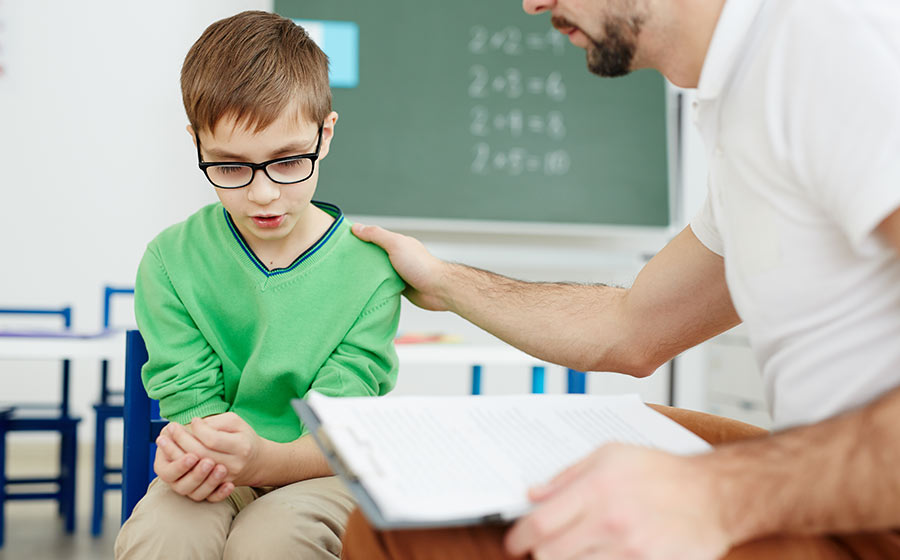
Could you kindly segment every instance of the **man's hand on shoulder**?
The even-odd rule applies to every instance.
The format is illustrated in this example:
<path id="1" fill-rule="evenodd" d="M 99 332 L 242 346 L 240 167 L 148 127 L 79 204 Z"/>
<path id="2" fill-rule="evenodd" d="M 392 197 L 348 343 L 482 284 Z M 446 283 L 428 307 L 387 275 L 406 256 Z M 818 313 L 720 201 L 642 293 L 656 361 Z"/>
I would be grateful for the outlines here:
<path id="1" fill-rule="evenodd" d="M 435 311 L 445 311 L 449 309 L 444 286 L 449 268 L 454 266 L 433 256 L 420 241 L 414 238 L 389 231 L 377 226 L 369 226 L 357 223 L 352 226 L 352 231 L 359 239 L 376 244 L 386 251 L 394 268 L 407 284 L 404 294 L 414 304 L 425 309 Z"/>
<path id="2" fill-rule="evenodd" d="M 530 552 L 535 558 L 636 558 L 651 559 L 674 558 L 715 559 L 723 555 L 731 544 L 721 522 L 713 489 L 694 458 L 675 456 L 656 450 L 620 444 L 612 444 L 603 447 L 563 472 L 545 486 L 533 489 L 529 495 L 537 505 L 531 513 L 517 521 L 506 537 L 506 549 L 515 556 Z"/>

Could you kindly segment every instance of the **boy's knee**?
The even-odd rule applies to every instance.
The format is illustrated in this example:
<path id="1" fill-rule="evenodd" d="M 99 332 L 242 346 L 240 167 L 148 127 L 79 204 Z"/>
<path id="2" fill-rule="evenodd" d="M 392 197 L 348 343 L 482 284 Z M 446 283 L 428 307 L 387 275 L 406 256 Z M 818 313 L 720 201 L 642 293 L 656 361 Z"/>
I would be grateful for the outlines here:
<path id="1" fill-rule="evenodd" d="M 121 528 L 117 537 L 114 550 L 116 559 L 160 558 L 164 557 L 221 558 L 227 532 L 235 511 L 233 505 L 227 502 L 215 504 L 207 502 L 195 502 L 174 492 L 164 482 L 154 481 L 144 497 L 136 506 L 131 516 Z"/>
<path id="2" fill-rule="evenodd" d="M 269 495 L 250 505 L 235 518 L 225 548 L 225 559 L 254 558 L 264 549 L 269 557 L 338 558 L 341 552 L 341 542 L 349 511 L 342 496 L 336 496 L 334 500 L 322 500 L 320 496 L 303 499 L 291 494 L 280 496 Z"/>

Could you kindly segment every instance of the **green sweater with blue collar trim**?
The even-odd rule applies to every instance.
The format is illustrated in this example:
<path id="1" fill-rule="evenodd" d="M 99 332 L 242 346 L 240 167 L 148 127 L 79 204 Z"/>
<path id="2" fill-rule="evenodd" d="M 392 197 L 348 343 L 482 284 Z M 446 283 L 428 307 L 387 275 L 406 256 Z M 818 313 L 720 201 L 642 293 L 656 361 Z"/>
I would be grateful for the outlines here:
<path id="1" fill-rule="evenodd" d="M 141 373 L 149 396 L 160 401 L 161 414 L 172 422 L 187 423 L 193 418 L 231 411 L 241 416 L 261 437 L 278 442 L 292 441 L 306 432 L 289 403 L 313 390 L 332 396 L 384 395 L 396 383 L 397 359 L 393 343 L 399 319 L 400 295 L 405 286 L 380 248 L 356 239 L 338 207 L 316 201 L 316 205 L 336 218 L 329 230 L 287 268 L 267 271 L 244 241 L 220 203 L 207 206 L 184 221 L 165 230 L 149 244 L 138 270 L 135 297 L 135 316 L 150 356 Z"/>

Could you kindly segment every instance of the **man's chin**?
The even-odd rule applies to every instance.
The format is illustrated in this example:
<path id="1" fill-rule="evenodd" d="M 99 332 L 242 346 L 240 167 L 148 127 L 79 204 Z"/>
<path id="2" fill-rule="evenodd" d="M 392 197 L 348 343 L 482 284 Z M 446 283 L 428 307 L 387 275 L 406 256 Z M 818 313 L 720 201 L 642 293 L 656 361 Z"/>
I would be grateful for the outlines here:
<path id="1" fill-rule="evenodd" d="M 588 48 L 586 55 L 587 67 L 590 72 L 598 76 L 609 78 L 620 77 L 628 75 L 632 70 L 631 66 L 633 54 L 633 51 L 626 49 L 620 49 L 612 50 L 594 45 Z"/>

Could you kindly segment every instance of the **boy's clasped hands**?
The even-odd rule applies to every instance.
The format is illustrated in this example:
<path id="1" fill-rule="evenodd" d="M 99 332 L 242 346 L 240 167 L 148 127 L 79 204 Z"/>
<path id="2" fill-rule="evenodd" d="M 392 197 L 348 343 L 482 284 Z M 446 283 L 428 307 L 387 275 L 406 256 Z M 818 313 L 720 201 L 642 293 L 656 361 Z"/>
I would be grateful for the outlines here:
<path id="1" fill-rule="evenodd" d="M 194 418 L 187 427 L 173 421 L 164 427 L 156 441 L 158 447 L 154 462 L 154 470 L 161 480 L 165 482 L 177 493 L 196 501 L 218 502 L 227 498 L 237 485 L 255 486 L 254 480 L 258 475 L 259 458 L 265 442 L 247 423 L 236 414 L 228 412 L 203 418 Z"/>

